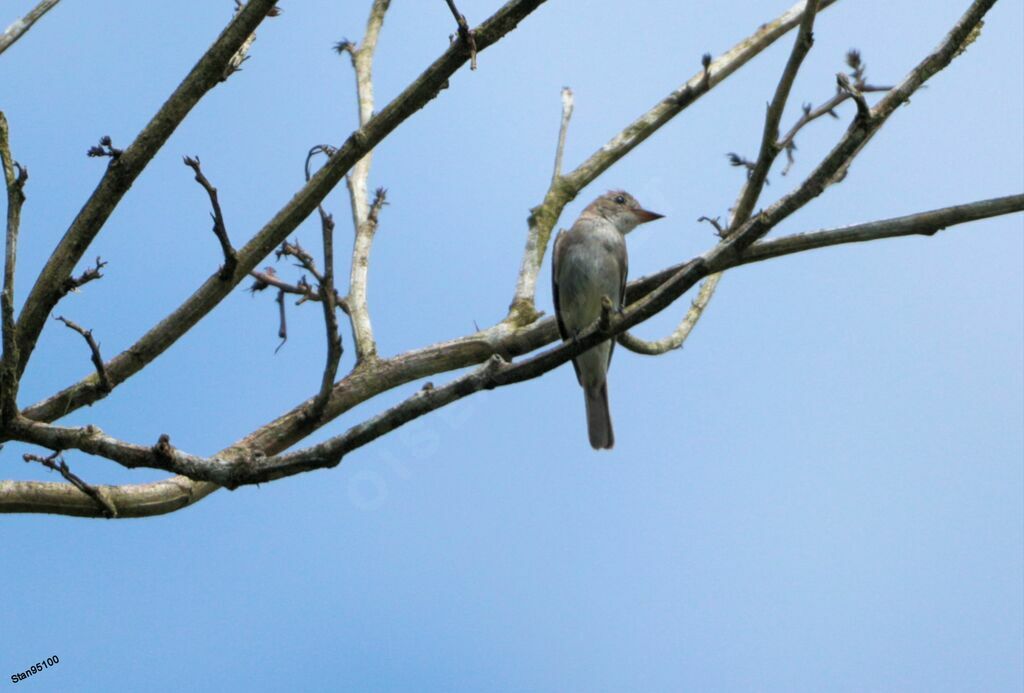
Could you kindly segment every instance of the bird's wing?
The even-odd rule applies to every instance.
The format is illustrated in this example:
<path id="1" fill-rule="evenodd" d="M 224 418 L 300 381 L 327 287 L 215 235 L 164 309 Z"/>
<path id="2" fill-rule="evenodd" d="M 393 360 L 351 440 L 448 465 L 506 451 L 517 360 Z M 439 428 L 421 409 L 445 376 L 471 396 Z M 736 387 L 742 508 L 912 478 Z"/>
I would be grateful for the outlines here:
<path id="1" fill-rule="evenodd" d="M 621 253 L 617 252 L 615 254 L 621 277 L 620 292 L 616 308 L 621 311 L 625 309 L 626 291 L 628 272 L 628 254 L 624 238 L 621 247 Z M 608 365 L 610 366 L 611 359 L 617 340 L 614 338 L 610 340 L 610 347 L 608 357 Z"/>
<path id="2" fill-rule="evenodd" d="M 561 312 L 558 281 L 559 267 L 559 259 L 563 250 L 562 246 L 569 241 L 568 232 L 563 229 L 558 232 L 553 246 L 552 257 L 552 289 L 553 301 L 555 309 L 556 320 L 559 332 L 563 340 L 567 340 L 571 337 L 563 322 Z M 581 374 L 575 359 L 572 362 L 578 381 L 582 383 Z"/>
<path id="3" fill-rule="evenodd" d="M 567 235 L 565 230 L 561 229 L 556 236 L 552 253 L 552 293 L 557 325 L 560 335 L 564 341 L 569 336 L 562 320 L 559 296 L 558 278 L 559 268 L 560 248 Z"/>

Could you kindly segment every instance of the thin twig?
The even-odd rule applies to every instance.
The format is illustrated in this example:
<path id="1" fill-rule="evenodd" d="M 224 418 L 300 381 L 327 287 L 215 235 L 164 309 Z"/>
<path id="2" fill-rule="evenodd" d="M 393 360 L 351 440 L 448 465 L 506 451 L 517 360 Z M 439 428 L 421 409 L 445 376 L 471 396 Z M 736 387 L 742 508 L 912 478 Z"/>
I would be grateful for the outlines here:
<path id="1" fill-rule="evenodd" d="M 255 279 L 248 289 L 252 293 L 260 292 L 269 287 L 280 289 L 286 293 L 299 296 L 296 305 L 309 301 L 320 302 L 321 297 L 317 289 L 312 286 L 303 275 L 298 283 L 292 284 L 281 280 L 273 267 L 269 266 L 260 271 L 254 270 L 248 274 Z M 334 299 L 335 306 L 344 313 L 348 313 L 347 303 L 335 290 Z"/>
<path id="2" fill-rule="evenodd" d="M 323 281 L 319 285 L 319 295 L 322 303 L 327 344 L 326 361 L 321 381 L 321 387 L 311 406 L 310 417 L 315 421 L 319 420 L 329 398 L 337 373 L 343 350 L 338 328 L 337 315 L 335 311 L 334 265 L 333 234 L 335 226 L 332 216 L 320 207 L 323 252 L 325 268 Z"/>
<path id="3" fill-rule="evenodd" d="M 95 340 L 91 331 L 62 316 L 58 316 L 54 319 L 64 323 L 70 329 L 80 334 L 85 340 L 90 349 L 92 362 L 97 372 L 101 391 L 110 393 L 112 386 L 101 355 L 98 344 Z"/>
<path id="4" fill-rule="evenodd" d="M 68 293 L 76 292 L 85 284 L 103 277 L 102 270 L 108 263 L 104 261 L 98 256 L 93 267 L 87 269 L 77 276 L 68 277 L 62 285 L 60 291 L 61 298 Z"/>
<path id="5" fill-rule="evenodd" d="M 57 451 L 46 457 L 27 453 L 23 455 L 23 461 L 28 462 L 36 462 L 51 470 L 59 472 L 68 482 L 92 499 L 97 505 L 102 514 L 110 520 L 118 516 L 116 506 L 95 487 L 85 482 L 72 472 L 64 460 L 61 451 Z"/>
<path id="6" fill-rule="evenodd" d="M 234 73 L 242 70 L 241 66 L 249 57 L 249 52 L 256 39 L 256 33 L 254 30 L 232 56 L 225 68 L 221 77 L 221 81 L 225 81 Z M 275 6 L 267 13 L 267 17 L 273 18 L 279 16 L 282 11 L 279 7 Z M 235 0 L 235 15 L 239 14 L 243 9 L 245 5 L 241 0 Z"/>
<path id="7" fill-rule="evenodd" d="M 786 134 L 779 141 L 778 148 L 786 152 L 787 156 L 787 163 L 781 172 L 783 176 L 787 175 L 795 161 L 792 152 L 796 150 L 795 137 L 807 124 L 826 115 L 837 118 L 836 108 L 847 100 L 851 98 L 851 94 L 843 89 L 837 88 L 833 96 L 816 108 L 808 103 L 803 104 L 801 116 Z M 846 61 L 850 69 L 850 79 L 861 93 L 887 92 L 893 87 L 871 85 L 866 82 L 866 67 L 861 58 L 859 51 L 852 49 L 846 53 Z"/>
<path id="8" fill-rule="evenodd" d="M 284 240 L 277 251 L 275 251 L 275 255 L 279 261 L 283 257 L 294 257 L 297 261 L 296 266 L 304 269 L 312 275 L 318 284 L 323 283 L 323 275 L 318 268 L 315 260 L 311 254 L 302 247 L 298 240 L 290 241 Z"/>
<path id="9" fill-rule="evenodd" d="M 727 234 L 727 230 L 722 225 L 719 217 L 710 218 L 706 216 L 702 216 L 697 219 L 698 222 L 707 222 L 714 228 L 718 237 L 723 239 Z"/>
<path id="10" fill-rule="evenodd" d="M 183 159 L 184 163 L 194 171 L 196 180 L 208 194 L 212 207 L 213 231 L 221 246 L 224 258 L 224 263 L 219 274 L 220 278 L 226 281 L 231 278 L 237 265 L 237 253 L 231 245 L 219 202 L 217 189 L 212 185 L 202 172 L 199 158 L 186 156 Z"/>
<path id="11" fill-rule="evenodd" d="M 554 168 L 551 184 L 555 185 L 561 174 L 562 162 L 568 127 L 572 114 L 574 106 L 574 99 L 572 90 L 568 87 L 563 87 L 561 91 L 561 96 L 562 112 L 555 157 Z"/>
<path id="12" fill-rule="evenodd" d="M 731 233 L 748 219 L 758 200 L 764 187 L 768 172 L 780 151 L 778 146 L 779 124 L 794 81 L 803 61 L 813 45 L 813 27 L 818 8 L 818 0 L 808 0 L 791 53 L 767 110 L 758 157 L 747 178 L 735 207 L 729 227 Z"/>
<path id="13" fill-rule="evenodd" d="M 25 34 L 32 26 L 37 21 L 47 12 L 59 3 L 60 0 L 42 0 L 37 6 L 28 12 L 25 16 L 11 24 L 0 36 L 0 55 Z"/>
<path id="14" fill-rule="evenodd" d="M 285 303 L 284 298 L 285 294 L 284 290 L 279 290 L 276 299 L 279 310 L 279 325 L 278 336 L 281 340 L 275 350 L 275 354 L 283 347 L 288 338 Z"/>
<path id="15" fill-rule="evenodd" d="M 69 276 L 127 191 L 165 142 L 203 96 L 218 83 L 225 64 L 246 38 L 273 8 L 275 0 L 249 0 L 242 11 L 238 13 L 135 139 L 116 160 L 118 164 L 108 167 L 97 187 L 81 209 L 50 256 L 24 303 L 18 319 L 19 376 L 26 366 L 50 313 L 63 295 L 62 291 Z M 254 266 L 243 268 L 242 275 Z"/>
<path id="16" fill-rule="evenodd" d="M 736 154 L 728 155 L 733 166 L 744 166 L 747 170 L 747 178 L 742 188 L 727 229 L 723 230 L 717 221 L 713 221 L 707 217 L 700 217 L 715 226 L 720 238 L 725 239 L 748 219 L 767 182 L 767 175 L 781 149 L 778 144 L 779 125 L 795 79 L 804 59 L 813 45 L 813 28 L 819 4 L 818 0 L 807 0 L 791 52 L 765 116 L 761 145 L 756 162 L 750 162 Z M 713 275 L 702 285 L 697 298 L 671 334 L 659 340 L 648 342 L 627 333 L 618 340 L 628 349 L 645 354 L 659 354 L 680 347 L 688 336 L 710 302 L 721 279 L 721 274 Z"/>
<path id="17" fill-rule="evenodd" d="M 477 49 L 474 31 L 470 29 L 467 21 L 464 15 L 459 12 L 455 4 L 454 0 L 446 0 L 447 4 L 457 23 L 459 39 L 464 46 L 466 46 L 470 56 L 470 70 L 476 70 L 477 66 Z"/>

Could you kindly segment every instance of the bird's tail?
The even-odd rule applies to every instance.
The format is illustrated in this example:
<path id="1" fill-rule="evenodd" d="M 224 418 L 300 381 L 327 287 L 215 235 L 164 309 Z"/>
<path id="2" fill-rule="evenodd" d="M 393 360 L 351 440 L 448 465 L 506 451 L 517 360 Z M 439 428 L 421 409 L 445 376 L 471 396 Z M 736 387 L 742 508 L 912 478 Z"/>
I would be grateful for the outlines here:
<path id="1" fill-rule="evenodd" d="M 607 381 L 603 381 L 599 384 L 584 388 L 586 412 L 590 445 L 595 449 L 611 449 L 614 444 L 614 438 L 608 402 L 607 387 Z"/>

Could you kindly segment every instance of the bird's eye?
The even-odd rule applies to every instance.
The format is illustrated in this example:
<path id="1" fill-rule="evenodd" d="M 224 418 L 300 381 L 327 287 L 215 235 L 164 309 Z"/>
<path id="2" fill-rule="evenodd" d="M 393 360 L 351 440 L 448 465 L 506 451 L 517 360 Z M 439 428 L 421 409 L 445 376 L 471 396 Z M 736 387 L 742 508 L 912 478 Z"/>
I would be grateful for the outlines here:
<path id="1" fill-rule="evenodd" d="M 620 195 L 619 195 L 614 198 L 615 203 L 620 204 L 620 205 L 625 204 L 625 200 L 624 196 Z"/>

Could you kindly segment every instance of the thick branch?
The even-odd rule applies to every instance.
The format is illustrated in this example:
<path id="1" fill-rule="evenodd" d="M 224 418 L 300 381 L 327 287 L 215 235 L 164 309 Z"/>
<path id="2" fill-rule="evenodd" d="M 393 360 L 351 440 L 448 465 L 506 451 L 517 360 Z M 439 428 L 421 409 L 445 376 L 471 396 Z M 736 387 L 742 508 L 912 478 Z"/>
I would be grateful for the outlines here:
<path id="1" fill-rule="evenodd" d="M 249 57 L 249 52 L 256 39 L 256 33 L 254 30 L 232 56 L 225 68 L 221 77 L 221 81 L 225 81 L 234 73 L 241 70 L 241 66 Z M 274 6 L 267 14 L 268 17 L 274 17 L 279 16 L 281 12 L 280 8 Z M 235 0 L 236 7 L 235 11 L 236 15 L 242 11 L 245 5 L 241 0 Z"/>
<path id="2" fill-rule="evenodd" d="M 14 312 L 14 287 L 21 208 L 25 200 L 24 187 L 28 177 L 27 169 L 15 162 L 10 150 L 8 123 L 4 114 L 0 110 L 0 163 L 2 167 L 7 195 L 7 209 L 3 287 L 0 296 L 0 322 L 2 326 L 3 357 L 0 366 L 0 420 L 5 421 L 16 413 L 16 401 L 19 382 L 18 369 L 19 357 Z"/>
<path id="3" fill-rule="evenodd" d="M 0 55 L 25 34 L 32 26 L 37 21 L 47 12 L 59 3 L 60 0 L 42 0 L 38 5 L 21 18 L 12 23 L 0 36 Z"/>
<path id="4" fill-rule="evenodd" d="M 229 24 L 130 146 L 119 157 L 111 161 L 104 176 L 71 225 L 43 268 L 24 305 L 18 321 L 19 375 L 23 372 L 47 318 L 61 296 L 61 288 L 118 203 L 153 157 L 201 98 L 218 82 L 229 59 L 247 37 L 273 8 L 274 0 L 250 0 Z"/>

